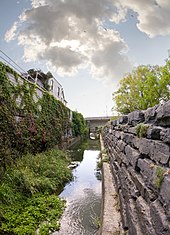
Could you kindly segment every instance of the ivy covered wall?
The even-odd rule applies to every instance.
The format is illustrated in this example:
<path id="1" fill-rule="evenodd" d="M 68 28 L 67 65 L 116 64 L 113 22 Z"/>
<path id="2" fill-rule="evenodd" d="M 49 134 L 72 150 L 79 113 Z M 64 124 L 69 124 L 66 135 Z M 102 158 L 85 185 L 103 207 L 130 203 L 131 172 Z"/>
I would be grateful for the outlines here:
<path id="1" fill-rule="evenodd" d="M 61 146 L 63 138 L 66 136 L 69 131 L 71 126 L 70 119 L 70 110 L 46 91 L 42 91 L 34 84 L 25 80 L 21 79 L 20 75 L 19 75 L 8 66 L 0 62 L 0 141 L 0 167 L 1 171 L 6 168 L 6 164 L 11 164 L 15 159 L 24 154 L 28 153 L 35 153 L 44 151 L 56 145 Z M 15 81 L 11 82 L 12 77 Z"/>

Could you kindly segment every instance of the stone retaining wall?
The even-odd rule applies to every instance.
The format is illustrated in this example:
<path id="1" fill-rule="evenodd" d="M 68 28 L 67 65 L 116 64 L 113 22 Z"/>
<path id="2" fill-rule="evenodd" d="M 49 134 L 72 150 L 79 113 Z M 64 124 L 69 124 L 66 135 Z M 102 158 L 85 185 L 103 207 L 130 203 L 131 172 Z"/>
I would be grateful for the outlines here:
<path id="1" fill-rule="evenodd" d="M 103 134 L 103 138 L 107 152 L 110 158 L 110 163 L 113 175 L 115 179 L 120 201 L 120 208 L 124 233 L 131 235 L 141 234 L 154 235 L 170 235 L 170 100 L 162 105 L 158 105 L 145 111 L 135 111 L 125 116 L 121 116 L 118 120 L 114 120 L 104 128 Z"/>

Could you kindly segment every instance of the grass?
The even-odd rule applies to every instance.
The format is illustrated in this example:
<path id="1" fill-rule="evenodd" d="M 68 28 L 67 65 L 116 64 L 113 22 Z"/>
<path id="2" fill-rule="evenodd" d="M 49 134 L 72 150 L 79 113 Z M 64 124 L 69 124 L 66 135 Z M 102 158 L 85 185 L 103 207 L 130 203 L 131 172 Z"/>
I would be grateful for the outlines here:
<path id="1" fill-rule="evenodd" d="M 155 176 L 154 184 L 158 190 L 159 188 L 160 190 L 160 188 L 165 176 L 165 169 L 164 169 L 161 167 L 157 166 Z"/>
<path id="2" fill-rule="evenodd" d="M 44 235 L 52 231 L 59 229 L 59 224 L 58 220 L 63 213 L 65 202 L 58 197 L 55 192 L 68 181 L 72 178 L 71 172 L 67 167 L 69 160 L 67 156 L 63 152 L 56 149 L 55 149 L 36 155 L 29 154 L 17 160 L 15 165 L 7 169 L 3 178 L 0 184 L 0 233 L 6 232 L 21 235 L 19 234 L 30 235 L 34 234 L 37 229 L 39 229 L 39 234 Z"/>
<path id="3" fill-rule="evenodd" d="M 137 125 L 136 128 L 136 135 L 139 137 L 146 137 L 147 135 L 147 131 L 149 126 L 147 124 L 141 123 Z"/>

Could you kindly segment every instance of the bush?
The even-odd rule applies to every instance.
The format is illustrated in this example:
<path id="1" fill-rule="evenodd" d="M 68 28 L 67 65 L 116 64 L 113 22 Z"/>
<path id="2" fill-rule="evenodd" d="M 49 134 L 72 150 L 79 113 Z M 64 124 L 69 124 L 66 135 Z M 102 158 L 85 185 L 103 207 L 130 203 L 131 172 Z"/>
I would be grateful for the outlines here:
<path id="1" fill-rule="evenodd" d="M 0 187 L 0 219 L 1 223 L 0 232 L 12 232 L 15 234 L 33 234 L 36 229 L 40 228 L 40 234 L 48 234 L 46 231 L 59 229 L 59 224 L 58 220 L 62 213 L 64 208 L 64 202 L 55 195 L 53 194 L 62 186 L 72 178 L 71 170 L 66 167 L 70 161 L 66 155 L 62 151 L 55 149 L 35 155 L 28 154 L 16 160 L 16 164 L 7 169 L 1 182 Z"/>

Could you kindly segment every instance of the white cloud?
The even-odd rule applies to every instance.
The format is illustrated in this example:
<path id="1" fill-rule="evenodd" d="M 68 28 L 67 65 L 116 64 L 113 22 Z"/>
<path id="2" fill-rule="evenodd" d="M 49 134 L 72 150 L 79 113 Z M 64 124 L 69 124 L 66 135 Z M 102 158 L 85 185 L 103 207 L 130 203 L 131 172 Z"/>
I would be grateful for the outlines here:
<path id="1" fill-rule="evenodd" d="M 122 3 L 124 7 L 125 7 L 132 10 L 137 13 L 138 17 L 137 15 L 138 21 L 137 26 L 139 30 L 147 34 L 151 38 L 156 36 L 159 35 L 165 36 L 170 34 L 170 23 L 169 25 L 170 19 L 170 1 L 166 0 L 142 0 L 138 1 L 134 0 L 129 0 L 127 1 Z"/>
<path id="2" fill-rule="evenodd" d="M 127 45 L 121 38 L 117 31 L 104 29 L 103 25 L 105 21 L 108 21 L 117 23 L 125 18 L 127 9 L 121 5 L 118 1 L 110 0 L 85 0 L 47 0 L 32 0 L 32 8 L 23 12 L 18 23 L 15 23 L 6 37 L 6 39 L 11 40 L 17 35 L 18 43 L 24 47 L 24 57 L 26 61 L 45 60 L 48 65 L 56 70 L 60 75 L 77 73 L 78 69 L 87 67 L 94 77 L 111 80 L 112 81 L 113 77 L 120 78 L 130 67 L 130 63 L 125 53 L 121 52 L 127 49 Z"/>
<path id="3" fill-rule="evenodd" d="M 138 14 L 136 14 L 138 19 L 137 26 L 139 30 L 145 33 L 150 37 L 158 35 L 166 35 L 170 34 L 170 1 L 162 0 L 139 0 L 141 1 L 131 0 L 126 1 L 118 0 L 43 0 L 32 0 L 32 9 L 26 10 L 19 16 L 19 21 L 14 23 L 11 29 L 6 32 L 4 40 L 9 41 L 16 38 L 18 39 L 18 43 L 24 47 L 24 57 L 26 61 L 37 60 L 45 60 L 47 64 L 56 70 L 60 75 L 69 74 L 74 74 L 80 68 L 88 67 L 94 77 L 103 78 L 112 81 L 113 79 L 122 77 L 123 73 L 129 71 L 131 66 L 129 60 L 126 55 L 127 46 L 119 34 L 114 30 L 105 29 L 106 22 L 118 24 L 122 21 L 126 20 L 126 15 L 129 8 Z"/>
<path id="4" fill-rule="evenodd" d="M 18 21 L 14 22 L 12 27 L 6 32 L 5 36 L 5 40 L 8 42 L 14 39 L 15 39 L 16 35 L 16 31 L 18 26 L 18 22 L 16 22 Z"/>

